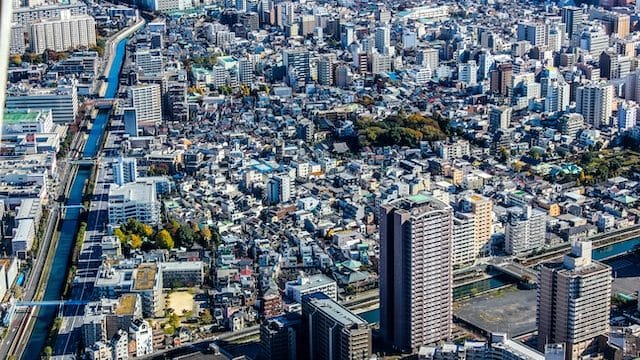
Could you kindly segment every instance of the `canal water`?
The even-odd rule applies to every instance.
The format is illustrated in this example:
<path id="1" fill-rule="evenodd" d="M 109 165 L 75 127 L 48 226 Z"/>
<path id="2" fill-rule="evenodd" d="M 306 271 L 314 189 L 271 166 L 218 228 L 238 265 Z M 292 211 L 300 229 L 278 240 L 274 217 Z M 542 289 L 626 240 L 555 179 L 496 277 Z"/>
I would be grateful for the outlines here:
<path id="1" fill-rule="evenodd" d="M 453 293 L 454 300 L 460 299 L 470 295 L 474 292 L 481 292 L 501 287 L 505 285 L 514 284 L 514 280 L 504 275 L 498 275 L 491 278 L 478 281 L 454 288 Z M 593 250 L 593 259 L 600 260 L 622 255 L 640 247 L 640 238 L 635 238 L 626 241 L 620 242 Z M 370 323 L 378 323 L 380 318 L 379 307 L 359 314 L 362 318 Z"/>
<path id="2" fill-rule="evenodd" d="M 78 226 L 80 208 L 68 208 L 62 220 L 61 230 L 44 295 L 42 300 L 57 300 L 61 298 L 66 279 L 70 259 Z M 50 327 L 57 314 L 57 307 L 40 307 L 37 312 L 35 325 L 25 349 L 22 359 L 26 360 L 38 358 L 37 354 L 41 354 L 46 342 Z M 94 157 L 97 153 L 109 119 L 109 110 L 101 110 L 96 117 L 85 145 L 83 157 Z M 112 65 L 109 71 L 107 89 L 104 98 L 113 98 L 117 93 L 119 82 L 119 76 L 124 58 L 127 39 L 123 39 L 118 43 Z M 82 204 L 84 186 L 91 174 L 91 168 L 81 167 L 78 171 L 70 190 L 66 205 L 78 205 Z"/>

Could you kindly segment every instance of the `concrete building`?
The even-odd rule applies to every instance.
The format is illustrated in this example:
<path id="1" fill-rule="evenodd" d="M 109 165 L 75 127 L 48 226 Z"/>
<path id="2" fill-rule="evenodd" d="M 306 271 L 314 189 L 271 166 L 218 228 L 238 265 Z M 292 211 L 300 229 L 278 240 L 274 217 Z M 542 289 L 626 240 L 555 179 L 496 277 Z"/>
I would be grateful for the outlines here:
<path id="1" fill-rule="evenodd" d="M 267 189 L 267 198 L 269 203 L 273 204 L 284 203 L 289 201 L 291 197 L 291 178 L 287 175 L 279 175 L 269 179 Z"/>
<path id="2" fill-rule="evenodd" d="M 432 197 L 422 194 L 396 200 L 381 206 L 380 245 L 380 307 L 381 313 L 380 324 L 384 340 L 396 348 L 406 350 L 416 350 L 423 345 L 436 343 L 451 336 L 452 322 L 452 244 L 453 230 L 452 209 L 446 204 Z"/>
<path id="3" fill-rule="evenodd" d="M 133 271 L 133 286 L 132 284 L 131 292 L 139 294 L 141 298 L 142 310 L 144 317 L 155 317 L 163 315 L 165 308 L 164 296 L 162 291 L 163 279 L 161 268 L 156 263 L 142 263 Z"/>
<path id="4" fill-rule="evenodd" d="M 505 248 L 506 252 L 513 255 L 517 255 L 530 252 L 534 250 L 540 249 L 545 245 L 546 227 L 546 214 L 539 210 L 530 208 L 532 206 L 525 206 L 521 207 L 518 206 L 509 208 L 508 218 L 505 229 Z"/>
<path id="5" fill-rule="evenodd" d="M 558 119 L 558 130 L 564 135 L 574 138 L 577 136 L 578 132 L 584 128 L 584 119 L 582 115 L 573 113 L 571 114 L 565 114 Z"/>
<path id="6" fill-rule="evenodd" d="M 127 158 L 119 157 L 112 163 L 113 175 L 114 183 L 121 186 L 127 183 L 131 183 L 136 182 L 137 176 L 137 163 L 135 158 Z"/>
<path id="7" fill-rule="evenodd" d="M 509 129 L 510 125 L 513 109 L 507 106 L 500 107 L 492 107 L 489 113 L 489 131 L 494 132 L 501 129 Z"/>
<path id="8" fill-rule="evenodd" d="M 617 122 L 618 130 L 622 131 L 630 129 L 636 126 L 637 122 L 638 110 L 638 105 L 632 102 L 625 101 L 618 104 Z"/>
<path id="9" fill-rule="evenodd" d="M 201 261 L 180 261 L 178 262 L 174 261 L 172 262 L 162 262 L 160 265 L 162 271 L 163 283 L 163 288 L 186 287 L 201 286 L 204 280 L 204 263 Z"/>
<path id="10" fill-rule="evenodd" d="M 137 50 L 134 54 L 134 60 L 136 67 L 143 71 L 143 75 L 161 75 L 164 70 L 164 65 L 162 53 L 159 49 L 145 49 L 141 50 Z"/>
<path id="11" fill-rule="evenodd" d="M 298 279 L 293 281 L 287 282 L 285 288 L 285 294 L 291 299 L 301 304 L 302 299 L 305 295 L 320 292 L 325 294 L 332 299 L 337 300 L 337 283 L 332 279 L 323 274 L 319 274 L 308 276 L 302 272 L 298 277 Z"/>
<path id="12" fill-rule="evenodd" d="M 613 86 L 604 82 L 595 82 L 584 86 L 578 87 L 576 91 L 576 112 L 583 115 L 585 123 L 596 129 L 603 125 L 608 125 L 612 112 L 612 104 L 614 96 L 614 91 Z"/>
<path id="13" fill-rule="evenodd" d="M 13 237 L 11 241 L 12 249 L 12 254 L 20 259 L 26 259 L 29 255 L 31 249 L 35 240 L 36 232 L 35 224 L 33 219 L 25 219 L 19 221 L 17 226 L 14 230 Z"/>
<path id="14" fill-rule="evenodd" d="M 478 194 L 472 194 L 472 195 L 465 197 L 462 202 L 463 211 L 473 214 L 474 230 L 474 258 L 485 252 L 486 248 L 490 245 L 490 241 L 493 234 L 493 200 Z"/>
<path id="15" fill-rule="evenodd" d="M 565 359 L 580 359 L 584 356 L 592 353 L 597 346 L 594 341 L 597 336 L 609 334 L 610 303 L 611 299 L 611 267 L 592 260 L 592 244 L 588 242 L 577 242 L 572 245 L 571 253 L 565 255 L 562 262 L 545 264 L 541 267 L 538 282 L 537 318 L 539 345 L 539 350 L 544 350 L 547 344 L 564 343 L 566 347 L 566 354 Z"/>
<path id="16" fill-rule="evenodd" d="M 9 110 L 51 110 L 53 122 L 63 124 L 73 123 L 77 115 L 79 106 L 77 88 L 75 85 L 60 85 L 52 89 L 46 88 L 33 88 L 29 89 L 13 88 L 9 89 L 5 107 Z"/>
<path id="17" fill-rule="evenodd" d="M 13 134 L 25 134 L 48 133 L 52 131 L 53 127 L 53 122 L 51 112 L 50 110 L 33 111 L 27 110 L 12 110 L 4 113 L 4 120 L 2 124 L 2 135 Z"/>
<path id="18" fill-rule="evenodd" d="M 477 257 L 477 253 L 475 252 L 474 229 L 474 219 L 472 214 L 462 213 L 456 213 L 453 218 L 452 243 L 452 267 L 462 267 L 473 263 Z"/>
<path id="19" fill-rule="evenodd" d="M 123 118 L 125 133 L 132 137 L 138 136 L 138 130 L 139 132 L 137 117 L 135 108 L 123 108 Z"/>
<path id="20" fill-rule="evenodd" d="M 302 341 L 301 326 L 301 317 L 295 313 L 288 313 L 288 314 L 269 319 L 263 322 L 260 327 L 260 358 L 266 360 L 298 360 L 298 350 L 306 352 L 306 349 L 298 349 L 298 343 Z"/>
<path id="21" fill-rule="evenodd" d="M 61 11 L 59 19 L 42 20 L 31 24 L 30 33 L 30 47 L 32 51 L 39 54 L 43 52 L 47 49 L 58 51 L 68 51 L 66 50 L 82 47 L 91 47 L 96 45 L 96 24 L 94 18 L 88 15 L 78 15 L 74 16 L 68 11 Z"/>
<path id="22" fill-rule="evenodd" d="M 129 328 L 129 339 L 135 342 L 135 357 L 138 357 L 151 354 L 153 353 L 153 341 L 152 330 L 147 321 L 142 319 L 134 319 Z"/>
<path id="23" fill-rule="evenodd" d="M 160 205 L 156 196 L 156 187 L 152 184 L 137 182 L 139 183 L 128 183 L 121 186 L 112 186 L 109 190 L 109 201 L 108 205 L 109 223 L 114 225 L 118 225 L 126 222 L 129 218 L 133 218 L 148 224 L 157 224 L 160 220 Z"/>
<path id="24" fill-rule="evenodd" d="M 159 84 L 143 84 L 139 85 L 131 86 L 128 91 L 128 95 L 131 102 L 131 106 L 135 109 L 137 121 L 139 125 L 154 125 L 162 120 L 162 106 L 161 89 Z"/>
<path id="25" fill-rule="evenodd" d="M 314 293 L 304 297 L 302 303 L 302 310 L 303 328 L 306 332 L 307 351 L 311 360 L 365 360 L 370 358 L 372 354 L 372 338 L 371 329 L 367 321 L 355 314 L 324 294 L 320 293 Z"/>

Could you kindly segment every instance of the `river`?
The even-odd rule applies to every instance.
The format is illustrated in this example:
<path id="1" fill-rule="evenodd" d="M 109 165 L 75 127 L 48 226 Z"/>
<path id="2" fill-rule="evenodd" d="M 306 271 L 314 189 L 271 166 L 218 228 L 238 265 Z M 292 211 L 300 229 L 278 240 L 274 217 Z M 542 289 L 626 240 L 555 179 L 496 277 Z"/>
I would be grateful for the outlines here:
<path id="1" fill-rule="evenodd" d="M 480 292 L 501 287 L 510 284 L 515 284 L 515 281 L 504 275 L 498 275 L 491 278 L 477 281 L 454 288 L 453 293 L 454 300 L 464 297 L 470 294 L 471 290 Z M 623 255 L 628 252 L 635 249 L 640 246 L 640 238 L 635 238 L 598 248 L 593 250 L 593 258 L 596 260 L 601 260 Z M 357 314 L 370 323 L 378 323 L 380 318 L 379 308 L 376 308 L 359 314 Z"/>
<path id="2" fill-rule="evenodd" d="M 69 208 L 65 212 L 62 222 L 60 234 L 44 294 L 43 300 L 59 300 L 62 295 L 63 288 L 65 284 L 71 255 L 79 223 L 80 208 Z M 35 354 L 40 354 L 44 348 L 50 327 L 58 312 L 57 307 L 40 307 L 36 312 L 36 322 L 21 359 L 32 359 L 36 358 Z M 87 139 L 83 153 L 83 157 L 93 158 L 97 153 L 109 120 L 110 110 L 104 108 L 97 115 Z M 119 77 L 125 53 L 127 39 L 123 39 L 118 43 L 112 65 L 109 71 L 107 89 L 104 98 L 113 98 L 117 94 L 119 83 Z M 66 205 L 80 205 L 83 199 L 85 184 L 91 175 L 91 168 L 81 167 L 78 171 L 70 189 Z"/>

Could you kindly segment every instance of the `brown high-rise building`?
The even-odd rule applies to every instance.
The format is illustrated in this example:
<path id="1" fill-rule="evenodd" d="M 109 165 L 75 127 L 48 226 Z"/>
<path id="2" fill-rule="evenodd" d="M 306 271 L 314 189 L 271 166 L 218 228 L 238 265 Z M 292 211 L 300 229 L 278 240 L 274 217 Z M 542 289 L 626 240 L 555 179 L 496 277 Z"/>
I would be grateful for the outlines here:
<path id="1" fill-rule="evenodd" d="M 385 342 L 397 349 L 414 351 L 423 345 L 432 344 L 450 338 L 452 325 L 452 228 L 452 207 L 427 195 L 419 194 L 406 198 L 397 200 L 381 206 L 380 247 L 380 309 L 381 313 L 380 324 Z"/>
<path id="2" fill-rule="evenodd" d="M 511 79 L 513 74 L 513 65 L 510 63 L 503 63 L 498 65 L 496 69 L 490 72 L 490 88 L 492 92 L 500 94 L 504 96 L 508 96 L 509 88 L 511 83 Z"/>
<path id="3" fill-rule="evenodd" d="M 538 337 L 538 345 L 540 350 L 544 350 L 546 344 L 566 343 L 566 360 L 580 359 L 584 355 L 597 351 L 596 337 L 607 334 L 609 330 L 611 284 L 611 267 L 591 260 L 591 242 L 578 242 L 573 244 L 571 253 L 565 256 L 563 262 L 545 264 L 540 268 L 537 311 Z"/>

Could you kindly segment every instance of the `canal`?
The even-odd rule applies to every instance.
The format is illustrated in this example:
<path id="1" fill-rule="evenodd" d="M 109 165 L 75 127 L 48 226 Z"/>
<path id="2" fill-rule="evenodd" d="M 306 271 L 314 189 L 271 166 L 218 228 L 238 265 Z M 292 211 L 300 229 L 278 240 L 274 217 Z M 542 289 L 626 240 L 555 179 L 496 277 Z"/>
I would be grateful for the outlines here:
<path id="1" fill-rule="evenodd" d="M 67 275 L 74 242 L 79 224 L 80 208 L 68 208 L 64 215 L 58 240 L 44 295 L 42 300 L 57 300 L 61 298 Z M 41 354 L 46 342 L 50 327 L 58 312 L 57 307 L 41 307 L 36 310 L 36 322 L 21 359 L 32 359 L 37 358 L 36 354 Z M 109 120 L 110 110 L 104 109 L 98 113 L 88 136 L 83 153 L 84 157 L 94 157 L 97 153 Z M 112 98 L 116 96 L 118 89 L 120 72 L 124 58 L 127 40 L 123 39 L 118 43 L 112 65 L 109 71 L 107 89 L 104 98 Z M 83 199 L 85 184 L 91 176 L 91 168 L 80 167 L 70 189 L 66 205 L 80 205 Z"/>
<path id="2" fill-rule="evenodd" d="M 497 275 L 487 279 L 481 280 L 453 288 L 453 295 L 454 301 L 469 296 L 473 293 L 486 291 L 507 285 L 516 283 L 513 279 L 505 275 Z M 640 238 L 635 238 L 598 248 L 593 250 L 593 258 L 596 260 L 601 260 L 623 255 L 631 251 L 640 247 Z M 377 308 L 358 314 L 364 319 L 370 323 L 378 323 L 380 318 L 379 308 Z"/>

